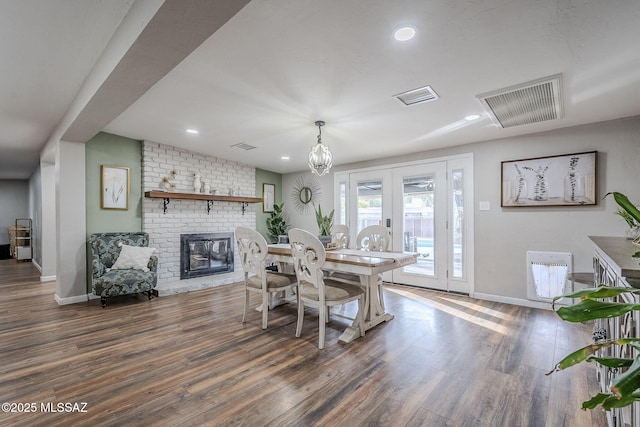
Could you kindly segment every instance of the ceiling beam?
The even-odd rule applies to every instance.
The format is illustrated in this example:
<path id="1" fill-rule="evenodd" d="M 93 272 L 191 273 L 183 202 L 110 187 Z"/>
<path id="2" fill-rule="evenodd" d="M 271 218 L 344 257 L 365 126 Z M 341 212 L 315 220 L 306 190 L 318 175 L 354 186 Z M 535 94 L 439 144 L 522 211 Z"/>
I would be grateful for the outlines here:
<path id="1" fill-rule="evenodd" d="M 246 5 L 251 0 L 166 0 L 116 66 L 62 136 L 65 141 L 84 143 L 93 137 L 137 100 Z"/>

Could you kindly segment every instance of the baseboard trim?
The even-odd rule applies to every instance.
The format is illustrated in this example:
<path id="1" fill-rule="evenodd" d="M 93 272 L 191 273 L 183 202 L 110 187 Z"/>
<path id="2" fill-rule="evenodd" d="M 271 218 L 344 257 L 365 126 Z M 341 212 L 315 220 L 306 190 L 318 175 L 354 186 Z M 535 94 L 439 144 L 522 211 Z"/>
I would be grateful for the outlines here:
<path id="1" fill-rule="evenodd" d="M 56 279 L 56 275 L 53 275 L 49 276 L 40 276 L 40 281 L 43 282 L 48 282 L 55 281 Z"/>
<path id="2" fill-rule="evenodd" d="M 553 310 L 550 303 L 507 297 L 497 295 L 480 293 L 474 293 L 473 297 L 478 299 L 491 301 L 503 303 L 528 307 L 549 310 Z"/>
<path id="3" fill-rule="evenodd" d="M 65 305 L 83 302 L 87 302 L 88 299 L 86 294 L 77 296 L 62 298 L 55 294 L 54 297 L 56 302 L 60 305 Z"/>
<path id="4" fill-rule="evenodd" d="M 42 269 L 40 265 L 34 260 L 36 259 L 31 259 L 32 263 L 37 270 L 41 273 L 42 273 Z"/>

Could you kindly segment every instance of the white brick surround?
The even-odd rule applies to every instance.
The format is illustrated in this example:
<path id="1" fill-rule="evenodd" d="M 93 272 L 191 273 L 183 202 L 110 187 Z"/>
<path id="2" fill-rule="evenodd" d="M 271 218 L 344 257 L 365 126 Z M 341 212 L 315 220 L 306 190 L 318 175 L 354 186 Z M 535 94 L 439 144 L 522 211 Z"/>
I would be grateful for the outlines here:
<path id="1" fill-rule="evenodd" d="M 158 282 L 159 295 L 188 290 L 200 289 L 228 283 L 239 282 L 243 280 L 241 264 L 235 247 L 234 272 L 192 279 L 180 280 L 180 234 L 196 233 L 233 232 L 238 225 L 255 229 L 256 216 L 255 214 L 256 204 L 250 204 L 242 216 L 241 204 L 228 202 L 213 202 L 210 214 L 207 214 L 207 201 L 171 199 L 165 215 L 163 211 L 163 199 L 143 197 L 142 216 L 143 230 L 149 234 L 151 246 L 159 249 Z M 172 181 L 176 184 L 175 192 L 193 192 L 194 173 L 200 174 L 202 182 L 209 182 L 212 189 L 218 190 L 218 194 L 227 194 L 231 187 L 240 187 L 240 195 L 255 197 L 255 168 L 247 165 L 144 140 L 143 144 L 142 167 L 143 191 L 161 190 L 162 178 L 168 176 L 173 169 L 178 173 Z"/>

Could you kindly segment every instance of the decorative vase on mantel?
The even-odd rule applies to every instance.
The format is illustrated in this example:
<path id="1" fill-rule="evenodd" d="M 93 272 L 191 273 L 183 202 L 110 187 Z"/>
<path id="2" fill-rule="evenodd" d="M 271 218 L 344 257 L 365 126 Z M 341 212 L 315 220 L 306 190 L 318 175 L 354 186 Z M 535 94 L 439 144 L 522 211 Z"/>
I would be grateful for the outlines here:
<path id="1" fill-rule="evenodd" d="M 194 179 L 193 188 L 195 193 L 200 193 L 201 191 L 202 184 L 201 181 L 201 177 L 198 173 L 194 174 Z"/>

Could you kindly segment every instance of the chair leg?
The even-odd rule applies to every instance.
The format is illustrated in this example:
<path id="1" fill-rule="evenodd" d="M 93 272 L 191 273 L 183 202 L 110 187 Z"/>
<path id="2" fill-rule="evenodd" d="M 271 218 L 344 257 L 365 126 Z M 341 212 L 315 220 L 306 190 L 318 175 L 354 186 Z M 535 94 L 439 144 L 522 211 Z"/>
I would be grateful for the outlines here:
<path id="1" fill-rule="evenodd" d="M 249 303 L 249 292 L 245 285 L 245 292 L 244 307 L 243 312 L 242 323 L 245 323 L 246 319 L 247 312 Z"/>
<path id="2" fill-rule="evenodd" d="M 320 308 L 319 311 L 319 349 L 323 349 L 324 345 L 326 322 L 325 316 L 328 309 L 328 306 L 324 306 L 324 308 Z"/>
<path id="3" fill-rule="evenodd" d="M 301 335 L 302 326 L 304 317 L 304 304 L 298 293 L 297 301 L 298 311 L 298 315 L 296 331 L 295 337 L 300 337 Z"/>
<path id="4" fill-rule="evenodd" d="M 107 302 L 107 297 L 101 297 L 101 304 L 102 308 L 106 308 Z"/>
<path id="5" fill-rule="evenodd" d="M 270 293 L 263 290 L 262 295 L 263 295 L 262 302 L 262 329 L 267 329 L 268 317 L 269 307 L 270 309 L 269 299 Z"/>

